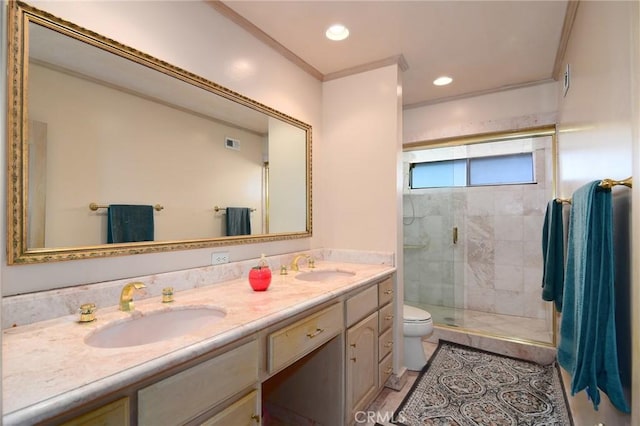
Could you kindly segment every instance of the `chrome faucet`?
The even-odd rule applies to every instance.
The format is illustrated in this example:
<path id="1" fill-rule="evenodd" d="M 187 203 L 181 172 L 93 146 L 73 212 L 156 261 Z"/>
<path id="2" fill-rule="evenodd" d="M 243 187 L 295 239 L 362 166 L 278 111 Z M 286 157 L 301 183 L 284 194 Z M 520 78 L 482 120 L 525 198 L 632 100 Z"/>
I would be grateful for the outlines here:
<path id="1" fill-rule="evenodd" d="M 133 297 L 134 293 L 139 290 L 146 287 L 142 282 L 130 282 L 123 287 L 120 298 L 119 309 L 122 311 L 129 312 L 134 310 L 134 306 Z"/>
<path id="2" fill-rule="evenodd" d="M 300 259 L 304 257 L 305 258 L 310 259 L 311 257 L 310 255 L 306 254 L 300 254 L 296 256 L 295 256 L 291 263 L 290 268 L 293 271 L 299 271 L 299 268 L 298 263 Z"/>

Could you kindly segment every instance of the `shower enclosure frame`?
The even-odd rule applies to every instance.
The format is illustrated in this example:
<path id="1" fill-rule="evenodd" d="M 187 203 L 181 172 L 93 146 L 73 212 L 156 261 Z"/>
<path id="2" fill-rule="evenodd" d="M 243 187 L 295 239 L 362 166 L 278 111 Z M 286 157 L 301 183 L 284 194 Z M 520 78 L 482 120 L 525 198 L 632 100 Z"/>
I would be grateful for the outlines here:
<path id="1" fill-rule="evenodd" d="M 458 136 L 407 143 L 403 145 L 403 152 L 435 148 L 440 148 L 479 144 L 490 142 L 499 142 L 525 138 L 550 137 L 551 143 L 550 151 L 551 157 L 550 161 L 551 171 L 550 176 L 551 180 L 550 197 L 555 199 L 557 192 L 557 177 L 558 169 L 557 130 L 555 125 L 540 126 L 508 131 L 491 132 L 462 136 Z M 551 341 L 543 341 L 513 336 L 497 335 L 493 333 L 468 328 L 436 323 L 437 326 L 492 337 L 497 337 L 501 339 L 534 344 L 540 344 L 555 347 L 557 342 L 557 320 L 558 314 L 553 306 L 551 309 Z"/>

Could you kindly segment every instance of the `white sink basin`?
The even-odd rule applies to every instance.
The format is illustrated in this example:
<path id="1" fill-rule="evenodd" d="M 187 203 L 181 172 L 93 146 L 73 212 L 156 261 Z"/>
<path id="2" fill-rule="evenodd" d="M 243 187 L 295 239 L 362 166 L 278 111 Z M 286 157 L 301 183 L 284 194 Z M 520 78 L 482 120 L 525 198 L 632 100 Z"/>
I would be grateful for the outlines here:
<path id="1" fill-rule="evenodd" d="M 138 311 L 134 311 L 131 318 L 111 323 L 94 331 L 85 338 L 85 343 L 91 346 L 103 348 L 116 348 L 142 345 L 157 342 L 186 334 L 217 322 L 226 316 L 225 312 L 219 309 L 203 307 L 194 307 L 192 308 L 178 308 L 142 314 Z"/>
<path id="2" fill-rule="evenodd" d="M 321 270 L 313 270 L 311 271 L 298 273 L 295 278 L 300 280 L 307 281 L 328 281 L 333 279 L 340 278 L 351 277 L 355 275 L 354 272 L 336 269 L 325 269 Z"/>

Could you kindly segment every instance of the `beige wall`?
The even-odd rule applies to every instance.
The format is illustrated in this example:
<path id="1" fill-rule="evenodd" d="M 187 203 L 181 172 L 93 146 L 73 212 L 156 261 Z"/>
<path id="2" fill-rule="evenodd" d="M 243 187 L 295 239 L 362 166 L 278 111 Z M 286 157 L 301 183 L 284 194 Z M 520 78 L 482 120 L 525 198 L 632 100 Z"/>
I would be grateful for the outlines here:
<path id="1" fill-rule="evenodd" d="M 314 194 L 314 203 L 322 208 L 316 210 L 314 220 L 323 229 L 319 237 L 321 246 L 349 249 L 396 251 L 397 233 L 396 218 L 400 213 L 397 202 L 398 154 L 399 149 L 397 104 L 398 100 L 398 68 L 396 64 L 378 69 L 326 82 L 323 91 L 323 142 L 314 154 L 320 172 L 313 177 L 321 190 L 316 198 Z"/>
<path id="2" fill-rule="evenodd" d="M 557 84 L 552 82 L 493 93 L 408 109 L 403 112 L 404 122 L 403 143 L 415 142 L 448 137 L 526 128 L 555 123 L 557 104 Z"/>
<path id="3" fill-rule="evenodd" d="M 397 283 L 402 283 L 402 213 L 402 168 L 401 145 L 402 123 L 401 96 L 402 78 L 397 64 L 326 82 L 323 89 L 323 143 L 314 148 L 314 187 L 319 189 L 314 193 L 314 226 L 321 230 L 317 241 L 320 247 L 385 251 L 396 253 L 396 258 L 395 317 L 402 318 L 403 287 Z M 394 372 L 399 373 L 404 364 L 402 344 L 394 352 Z M 402 341 L 402 321 L 396 321 L 394 328 L 394 341 Z"/>
<path id="4" fill-rule="evenodd" d="M 89 203 L 108 204 L 161 204 L 165 209 L 154 213 L 155 241 L 161 241 L 219 237 L 225 235 L 224 216 L 221 212 L 215 213 L 214 206 L 244 206 L 257 209 L 252 215 L 252 234 L 262 234 L 262 177 L 263 137 L 251 132 L 228 126 L 98 84 L 32 64 L 29 69 L 29 119 L 49 124 L 46 139 L 46 247 L 87 246 L 107 243 L 107 209 L 91 212 L 88 207 Z M 225 136 L 241 141 L 240 151 L 224 148 Z M 93 105 L 88 109 L 77 105 Z"/>
<path id="5" fill-rule="evenodd" d="M 637 135 L 638 115 L 632 115 L 633 107 L 639 102 L 637 87 L 633 85 L 632 62 L 637 61 L 637 38 L 638 16 L 636 2 L 580 2 L 563 64 L 570 64 L 570 86 L 566 98 L 559 94 L 558 146 L 559 150 L 559 195 L 569 197 L 575 189 L 590 181 L 610 177 L 618 180 L 633 175 L 632 150 L 638 143 Z M 634 257 L 630 245 L 630 189 L 616 188 L 614 192 L 614 232 L 616 258 L 620 260 L 616 274 L 616 290 L 628 292 L 630 263 Z M 584 392 L 569 398 L 576 424 L 592 425 L 600 422 L 609 425 L 639 424 L 637 418 L 632 423 L 629 416 L 623 415 L 613 408 L 605 395 L 599 411 L 595 412 Z M 621 312 L 631 310 L 637 312 L 639 307 L 637 302 L 626 305 L 630 298 L 623 296 L 623 301 L 615 308 Z M 619 350 L 628 355 L 630 348 L 628 338 L 619 343 Z M 633 334 L 634 346 L 638 345 L 637 329 Z M 638 288 L 638 278 L 634 277 L 634 288 Z M 633 408 L 637 412 L 640 408 L 637 403 Z M 640 362 L 636 353 L 635 366 Z M 636 227 L 640 225 L 638 220 L 634 219 Z"/>
<path id="6" fill-rule="evenodd" d="M 55 2 L 29 2 L 39 8 L 213 81 L 313 126 L 313 143 L 321 146 L 321 112 L 322 84 L 224 17 L 204 2 L 153 2 L 152 6 L 147 2 L 87 2 L 83 1 Z M 6 295 L 138 276 L 211 264 L 211 253 L 222 248 L 204 249 L 76 261 L 7 267 L 5 260 L 2 267 L 2 293 Z M 309 238 L 258 244 L 225 246 L 221 249 L 229 252 L 231 261 L 259 257 L 261 253 L 272 254 L 310 249 L 314 239 Z M 3 131 L 1 152 L 5 153 L 6 137 Z M 321 180 L 323 171 L 316 167 L 316 178 Z M 317 234 L 323 233 L 321 227 L 314 227 Z"/>

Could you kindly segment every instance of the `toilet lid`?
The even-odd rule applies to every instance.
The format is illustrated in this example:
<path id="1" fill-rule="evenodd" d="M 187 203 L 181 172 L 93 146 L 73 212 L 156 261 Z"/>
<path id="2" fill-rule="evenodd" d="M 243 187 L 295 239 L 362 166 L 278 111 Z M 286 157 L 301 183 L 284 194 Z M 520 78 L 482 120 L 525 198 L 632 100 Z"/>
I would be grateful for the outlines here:
<path id="1" fill-rule="evenodd" d="M 404 305 L 403 310 L 403 317 L 405 321 L 426 321 L 431 319 L 431 314 L 428 312 L 418 308 L 408 305 Z"/>

